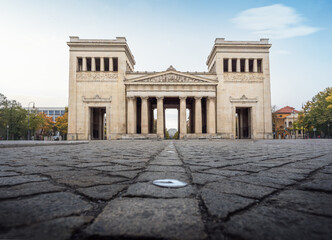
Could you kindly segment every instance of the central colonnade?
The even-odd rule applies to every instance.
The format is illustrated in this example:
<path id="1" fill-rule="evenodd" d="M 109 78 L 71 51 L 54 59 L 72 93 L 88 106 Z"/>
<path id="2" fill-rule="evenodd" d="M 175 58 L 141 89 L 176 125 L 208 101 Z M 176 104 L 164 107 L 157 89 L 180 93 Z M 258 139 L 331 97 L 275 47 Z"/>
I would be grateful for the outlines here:
<path id="1" fill-rule="evenodd" d="M 208 96 L 204 97 L 198 96 L 189 97 L 185 96 L 174 97 L 154 96 L 127 96 L 127 134 L 143 134 L 141 135 L 155 134 L 160 138 L 164 138 L 165 130 L 165 109 L 169 107 L 178 109 L 178 122 L 179 130 L 178 128 L 180 139 L 189 134 L 194 134 L 197 136 L 204 134 L 208 134 L 212 135 L 216 133 L 216 112 L 215 97 Z M 157 116 L 156 127 L 153 125 L 155 124 L 153 114 L 153 109 L 157 109 Z M 186 114 L 187 108 L 189 111 L 189 119 L 188 124 Z M 186 130 L 188 126 L 189 132 Z"/>

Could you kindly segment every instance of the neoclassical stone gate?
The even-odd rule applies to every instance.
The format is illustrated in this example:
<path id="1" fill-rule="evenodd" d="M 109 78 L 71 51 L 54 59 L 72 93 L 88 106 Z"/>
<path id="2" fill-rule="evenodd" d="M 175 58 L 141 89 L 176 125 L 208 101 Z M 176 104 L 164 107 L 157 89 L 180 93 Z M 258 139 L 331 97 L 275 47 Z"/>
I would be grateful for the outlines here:
<path id="1" fill-rule="evenodd" d="M 180 139 L 191 133 L 199 136 L 204 132 L 212 135 L 216 135 L 215 121 L 216 123 L 216 110 L 215 105 L 217 80 L 177 72 L 172 66 L 164 72 L 141 77 L 128 78 L 123 82 L 126 86 L 127 102 L 127 127 L 129 135 L 138 133 L 138 126 L 141 125 L 141 134 L 153 134 L 151 126 L 151 115 L 153 111 L 153 105 L 154 99 L 156 99 L 157 117 L 157 129 L 156 134 L 160 137 L 164 137 L 165 121 L 164 106 L 170 104 L 179 110 L 179 127 Z M 191 118 L 193 118 L 192 123 L 194 131 L 187 133 L 186 109 L 189 109 Z M 137 124 L 137 99 L 141 100 L 140 114 L 141 118 L 140 124 Z M 204 116 L 202 113 L 202 99 L 207 99 L 204 102 L 206 110 Z M 206 119 L 206 130 L 203 132 L 203 119 Z"/>
<path id="2" fill-rule="evenodd" d="M 218 37 L 207 60 L 208 72 L 181 72 L 170 66 L 166 71 L 158 72 L 134 72 L 135 61 L 125 38 L 121 37 L 111 40 L 80 39 L 76 37 L 70 37 L 68 44 L 70 48 L 69 108 L 69 116 L 68 139 L 120 139 L 126 137 L 164 137 L 165 131 L 165 109 L 169 107 L 178 109 L 179 138 L 189 137 L 193 138 L 206 137 L 267 139 L 272 137 L 271 101 L 270 88 L 269 53 L 270 44 L 266 38 L 259 41 L 227 41 Z M 156 108 L 157 118 L 155 123 L 153 116 L 153 112 Z M 189 118 L 185 115 L 188 110 Z"/>

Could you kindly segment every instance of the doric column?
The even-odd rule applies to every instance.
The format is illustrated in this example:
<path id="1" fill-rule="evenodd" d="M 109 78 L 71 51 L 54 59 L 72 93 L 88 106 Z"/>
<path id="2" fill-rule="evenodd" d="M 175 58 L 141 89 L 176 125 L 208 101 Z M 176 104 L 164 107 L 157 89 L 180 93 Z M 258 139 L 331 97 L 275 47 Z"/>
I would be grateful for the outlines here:
<path id="1" fill-rule="evenodd" d="M 257 72 L 257 59 L 254 59 L 253 66 L 253 72 Z"/>
<path id="2" fill-rule="evenodd" d="M 237 58 L 236 63 L 236 72 L 240 72 L 241 71 L 240 64 L 240 60 L 241 59 Z"/>
<path id="3" fill-rule="evenodd" d="M 216 116 L 215 99 L 215 97 L 208 97 L 208 106 L 207 125 L 207 132 L 210 134 L 215 134 L 216 132 L 215 116 Z"/>
<path id="4" fill-rule="evenodd" d="M 130 134 L 134 134 L 134 117 L 134 97 L 127 97 L 127 133 Z"/>
<path id="5" fill-rule="evenodd" d="M 92 57 L 91 60 L 91 71 L 96 71 L 96 62 L 94 57 Z"/>
<path id="6" fill-rule="evenodd" d="M 249 72 L 249 60 L 247 57 L 245 60 L 245 72 Z"/>
<path id="7" fill-rule="evenodd" d="M 100 71 L 105 71 L 104 63 L 104 59 L 102 56 L 100 59 Z"/>
<path id="8" fill-rule="evenodd" d="M 163 97 L 157 97 L 157 134 L 159 137 L 164 138 L 164 114 L 163 101 Z"/>
<path id="9" fill-rule="evenodd" d="M 83 65 L 82 68 L 83 71 L 87 71 L 87 61 L 86 57 L 83 57 L 82 64 Z"/>
<path id="10" fill-rule="evenodd" d="M 230 57 L 228 60 L 228 72 L 232 72 L 232 60 Z"/>
<path id="11" fill-rule="evenodd" d="M 142 102 L 141 103 L 141 133 L 144 134 L 148 134 L 148 101 L 148 97 L 141 97 Z"/>
<path id="12" fill-rule="evenodd" d="M 197 134 L 201 134 L 202 132 L 202 116 L 201 101 L 202 97 L 195 97 L 195 133 Z"/>
<path id="13" fill-rule="evenodd" d="M 179 134 L 180 138 L 183 138 L 184 135 L 187 134 L 186 117 L 186 97 L 180 97 L 180 110 L 179 114 L 180 120 L 180 127 L 179 131 L 180 135 Z"/>
<path id="14" fill-rule="evenodd" d="M 109 71 L 113 71 L 113 60 L 110 56 L 109 61 Z"/>

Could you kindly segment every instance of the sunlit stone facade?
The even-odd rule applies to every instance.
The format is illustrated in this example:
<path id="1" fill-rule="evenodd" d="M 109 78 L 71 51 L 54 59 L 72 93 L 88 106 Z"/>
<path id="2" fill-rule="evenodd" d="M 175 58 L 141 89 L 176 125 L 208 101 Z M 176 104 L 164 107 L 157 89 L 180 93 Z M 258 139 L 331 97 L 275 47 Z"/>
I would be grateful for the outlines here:
<path id="1" fill-rule="evenodd" d="M 216 39 L 211 52 L 207 59 L 208 72 L 181 72 L 170 66 L 167 70 L 160 72 L 134 72 L 135 60 L 124 37 L 118 37 L 113 40 L 78 39 L 80 37 L 70 37 L 68 44 L 70 49 L 69 86 L 69 115 L 68 140 L 137 138 L 164 138 L 165 130 L 165 108 L 178 108 L 178 126 L 180 138 L 225 138 L 232 139 L 236 138 L 267 139 L 272 138 L 271 99 L 270 88 L 269 50 L 271 46 L 266 38 L 259 41 L 226 41 L 222 38 Z"/>

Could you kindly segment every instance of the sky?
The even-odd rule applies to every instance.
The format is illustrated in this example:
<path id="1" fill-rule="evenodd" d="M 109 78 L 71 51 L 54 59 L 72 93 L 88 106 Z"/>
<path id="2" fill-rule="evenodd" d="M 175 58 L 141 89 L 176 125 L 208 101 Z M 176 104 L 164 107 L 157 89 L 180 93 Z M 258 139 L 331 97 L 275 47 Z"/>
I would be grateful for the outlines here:
<path id="1" fill-rule="evenodd" d="M 125 36 L 136 61 L 135 71 L 164 71 L 172 64 L 178 71 L 207 71 L 206 60 L 212 48 L 215 38 L 224 38 L 228 40 L 258 40 L 262 38 L 269 38 L 272 45 L 270 52 L 271 90 L 272 105 L 282 108 L 286 105 L 301 109 L 302 104 L 327 87 L 332 87 L 332 30 L 332 0 L 324 0 L 272 1 L 268 0 L 229 1 L 161 0 L 135 0 L 117 1 L 95 0 L 91 1 L 77 0 L 68 1 L 56 0 L 0 0 L 0 92 L 9 98 L 17 100 L 24 106 L 28 106 L 29 102 L 35 102 L 36 107 L 62 107 L 68 105 L 69 49 L 66 43 L 71 35 L 82 38 L 103 39 L 113 39 L 118 36 Z M 177 126 L 174 121 L 166 119 L 170 127 Z M 169 117 L 175 119 L 174 111 Z"/>

